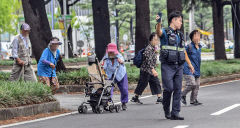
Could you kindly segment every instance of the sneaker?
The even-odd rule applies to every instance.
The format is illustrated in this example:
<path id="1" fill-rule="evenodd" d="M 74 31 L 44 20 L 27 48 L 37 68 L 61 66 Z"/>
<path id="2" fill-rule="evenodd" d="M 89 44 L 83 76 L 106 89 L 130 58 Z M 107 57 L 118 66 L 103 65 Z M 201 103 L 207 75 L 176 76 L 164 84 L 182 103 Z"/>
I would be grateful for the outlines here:
<path id="1" fill-rule="evenodd" d="M 122 109 L 123 111 L 127 110 L 127 106 L 126 103 L 122 103 Z"/>
<path id="2" fill-rule="evenodd" d="M 186 98 L 186 96 L 181 96 L 181 102 L 185 105 L 187 105 Z M 191 104 L 192 104 L 192 103 L 191 102 Z"/>
<path id="3" fill-rule="evenodd" d="M 202 105 L 202 103 L 198 102 L 197 98 L 194 102 L 193 102 L 189 104 L 196 105 Z"/>
<path id="4" fill-rule="evenodd" d="M 138 104 L 143 104 L 139 99 L 137 96 L 136 96 L 132 97 L 132 98 L 131 102 L 140 103 Z"/>
<path id="5" fill-rule="evenodd" d="M 158 97 L 156 103 L 157 104 L 162 103 L 163 100 L 162 97 Z"/>

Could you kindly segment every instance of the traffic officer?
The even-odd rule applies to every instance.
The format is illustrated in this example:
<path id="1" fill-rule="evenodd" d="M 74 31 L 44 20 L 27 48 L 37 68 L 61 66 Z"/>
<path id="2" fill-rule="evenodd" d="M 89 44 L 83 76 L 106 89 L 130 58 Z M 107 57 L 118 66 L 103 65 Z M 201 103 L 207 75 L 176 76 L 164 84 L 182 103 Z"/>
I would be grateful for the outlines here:
<path id="1" fill-rule="evenodd" d="M 184 44 L 183 35 L 180 31 L 182 24 L 182 19 L 183 17 L 181 13 L 177 11 L 170 13 L 168 21 L 170 25 L 168 28 L 165 28 L 161 29 L 161 22 L 160 17 L 161 16 L 157 15 L 156 19 L 158 23 L 156 27 L 156 31 L 158 35 L 160 38 L 161 43 L 160 47 L 161 47 L 160 55 L 162 78 L 164 92 L 163 90 L 163 103 L 162 101 L 164 112 L 165 112 L 165 116 L 167 119 L 176 120 L 184 120 L 184 118 L 179 115 L 181 105 L 180 100 L 181 102 L 181 91 L 182 87 L 183 71 L 183 65 L 186 59 L 189 64 L 189 66 L 191 71 L 195 69 L 192 67 L 190 62 L 184 49 Z M 172 106 L 172 110 L 170 114 L 170 103 L 172 95 L 173 95 Z"/>

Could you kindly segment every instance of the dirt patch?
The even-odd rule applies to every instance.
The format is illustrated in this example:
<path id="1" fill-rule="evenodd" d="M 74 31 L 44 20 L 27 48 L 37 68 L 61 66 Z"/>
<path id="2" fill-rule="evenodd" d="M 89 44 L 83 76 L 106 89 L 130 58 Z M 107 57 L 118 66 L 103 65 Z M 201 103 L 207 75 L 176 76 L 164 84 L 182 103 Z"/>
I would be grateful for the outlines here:
<path id="1" fill-rule="evenodd" d="M 21 117 L 17 117 L 13 119 L 9 120 L 6 120 L 0 121 L 0 126 L 3 125 L 11 124 L 25 121 L 33 120 L 41 118 L 53 116 L 62 114 L 71 112 L 71 111 L 63 109 L 62 109 L 59 111 L 49 113 L 39 114 L 31 116 Z"/>

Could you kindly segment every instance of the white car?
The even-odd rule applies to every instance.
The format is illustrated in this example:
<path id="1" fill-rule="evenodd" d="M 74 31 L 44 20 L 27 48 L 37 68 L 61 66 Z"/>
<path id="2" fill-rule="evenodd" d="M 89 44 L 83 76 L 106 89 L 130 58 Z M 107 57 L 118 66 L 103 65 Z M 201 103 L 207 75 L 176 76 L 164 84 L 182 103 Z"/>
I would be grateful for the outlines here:
<path id="1" fill-rule="evenodd" d="M 234 43 L 228 40 L 225 40 L 225 49 L 233 49 L 234 47 Z"/>

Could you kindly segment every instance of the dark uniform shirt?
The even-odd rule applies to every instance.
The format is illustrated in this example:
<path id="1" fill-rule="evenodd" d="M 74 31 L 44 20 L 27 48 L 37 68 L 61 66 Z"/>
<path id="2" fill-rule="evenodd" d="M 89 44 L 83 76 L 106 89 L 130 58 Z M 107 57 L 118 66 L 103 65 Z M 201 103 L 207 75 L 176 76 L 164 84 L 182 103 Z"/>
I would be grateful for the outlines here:
<path id="1" fill-rule="evenodd" d="M 195 71 L 194 74 L 192 74 L 187 63 L 185 61 L 184 68 L 184 74 L 187 75 L 192 75 L 196 77 L 200 77 L 200 73 L 201 61 L 201 45 L 199 45 L 199 49 L 196 48 L 194 43 L 192 41 L 191 44 L 187 45 L 186 47 L 186 51 L 190 60 L 192 65 L 193 65 Z"/>
<path id="2" fill-rule="evenodd" d="M 143 62 L 140 69 L 142 71 L 147 72 L 152 75 L 153 75 L 152 73 L 152 69 L 155 68 L 156 68 L 157 57 L 157 53 L 156 52 L 155 47 L 150 44 L 145 48 L 145 50 L 143 54 Z"/>

